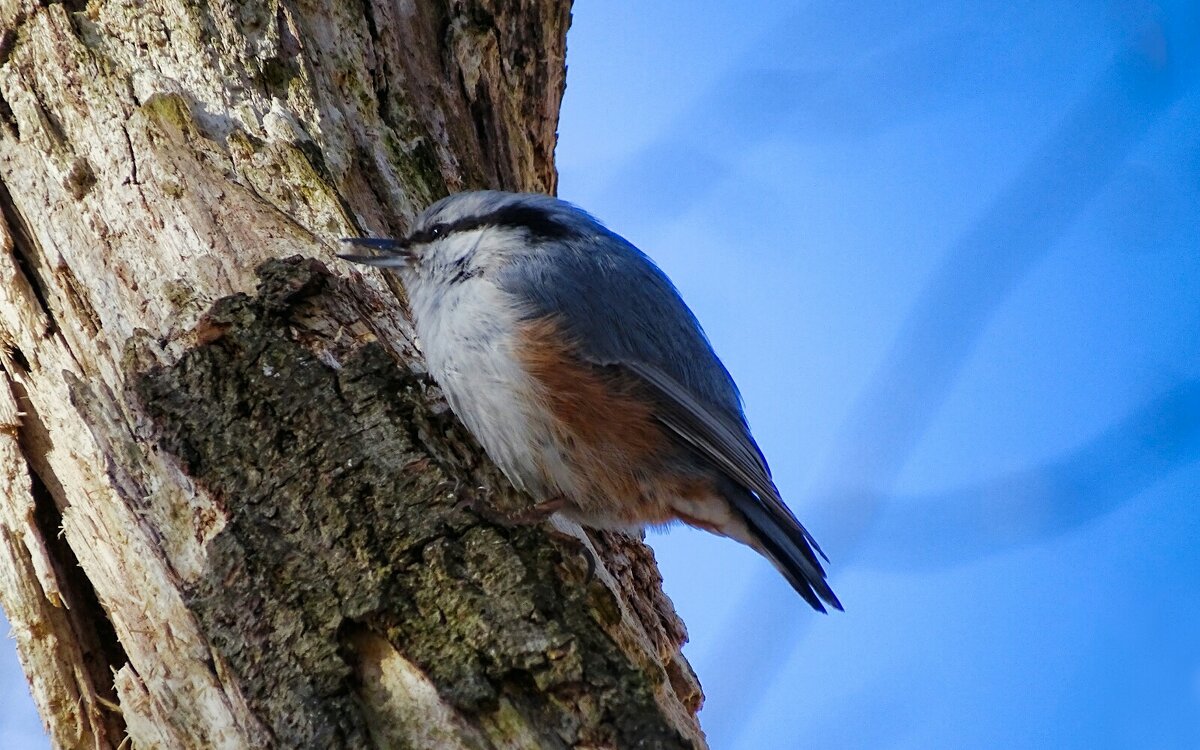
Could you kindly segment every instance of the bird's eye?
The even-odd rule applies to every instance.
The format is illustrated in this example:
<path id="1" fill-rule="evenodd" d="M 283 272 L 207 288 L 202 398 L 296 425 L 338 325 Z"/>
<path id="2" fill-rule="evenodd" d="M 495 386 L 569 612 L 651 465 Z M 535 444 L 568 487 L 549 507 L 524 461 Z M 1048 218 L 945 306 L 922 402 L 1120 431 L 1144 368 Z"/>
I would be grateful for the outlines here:
<path id="1" fill-rule="evenodd" d="M 428 229 L 428 233 L 431 239 L 440 239 L 446 234 L 447 226 L 444 224 L 435 224 Z"/>

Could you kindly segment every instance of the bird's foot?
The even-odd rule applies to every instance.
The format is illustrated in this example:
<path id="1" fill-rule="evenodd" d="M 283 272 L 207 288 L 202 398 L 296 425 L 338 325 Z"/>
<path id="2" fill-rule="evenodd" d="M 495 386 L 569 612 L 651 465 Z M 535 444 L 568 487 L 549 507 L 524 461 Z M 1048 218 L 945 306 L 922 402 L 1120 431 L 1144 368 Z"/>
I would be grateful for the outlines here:
<path id="1" fill-rule="evenodd" d="M 497 509 L 491 502 L 493 491 L 487 487 L 479 487 L 475 493 L 457 493 L 460 499 L 456 507 L 470 510 L 486 520 L 500 526 L 512 527 L 540 524 L 566 505 L 565 497 L 559 496 L 543 501 L 525 509 L 513 512 L 508 512 Z"/>

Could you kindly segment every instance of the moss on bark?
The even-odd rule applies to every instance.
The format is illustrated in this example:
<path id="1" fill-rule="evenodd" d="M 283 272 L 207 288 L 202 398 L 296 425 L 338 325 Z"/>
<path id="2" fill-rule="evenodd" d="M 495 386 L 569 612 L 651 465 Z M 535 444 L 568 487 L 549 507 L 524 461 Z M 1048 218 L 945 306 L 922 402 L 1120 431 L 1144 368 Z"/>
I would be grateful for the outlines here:
<path id="1" fill-rule="evenodd" d="M 482 483 L 512 495 L 422 376 L 397 363 L 380 344 L 342 345 L 329 334 L 354 308 L 348 282 L 332 277 L 317 261 L 294 259 L 265 263 L 257 296 L 235 295 L 217 301 L 207 317 L 201 342 L 172 365 L 134 375 L 135 391 L 158 428 L 161 447 L 180 456 L 191 476 L 222 502 L 227 524 L 210 542 L 207 571 L 187 587 L 188 600 L 216 649 L 236 673 L 253 711 L 270 727 L 279 747 L 372 747 L 353 649 L 363 628 L 380 637 L 429 677 L 442 699 L 482 732 L 484 746 L 693 748 L 655 702 L 663 675 L 624 651 L 610 633 L 620 615 L 611 590 L 588 572 L 578 541 L 543 527 L 501 527 L 486 521 L 461 502 Z"/>

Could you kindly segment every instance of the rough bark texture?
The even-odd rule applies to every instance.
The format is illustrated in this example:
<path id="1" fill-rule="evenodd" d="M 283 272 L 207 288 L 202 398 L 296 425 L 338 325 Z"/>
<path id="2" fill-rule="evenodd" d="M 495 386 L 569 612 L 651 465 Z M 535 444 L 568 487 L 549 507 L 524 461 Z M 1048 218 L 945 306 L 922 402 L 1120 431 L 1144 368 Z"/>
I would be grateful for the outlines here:
<path id="1" fill-rule="evenodd" d="M 566 524 L 513 528 L 493 524 L 472 510 L 482 502 L 513 509 L 522 503 L 456 421 L 425 374 L 393 280 L 349 271 L 331 256 L 332 237 L 402 232 L 418 209 L 445 192 L 483 186 L 553 191 L 553 150 L 570 5 L 553 0 L 194 3 L 190 0 L 101 0 L 53 4 L 0 0 L 0 526 L 0 595 L 39 708 L 56 747 L 115 748 L 128 738 L 137 748 L 384 747 L 408 748 L 701 747 L 698 684 L 678 649 L 684 637 L 645 546 L 624 537 L 588 534 Z"/>

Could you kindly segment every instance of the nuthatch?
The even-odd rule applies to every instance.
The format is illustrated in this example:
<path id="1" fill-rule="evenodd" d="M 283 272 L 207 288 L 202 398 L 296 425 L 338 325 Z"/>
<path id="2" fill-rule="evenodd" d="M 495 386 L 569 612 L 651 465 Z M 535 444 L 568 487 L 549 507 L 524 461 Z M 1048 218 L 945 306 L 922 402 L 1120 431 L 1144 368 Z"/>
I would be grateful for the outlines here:
<path id="1" fill-rule="evenodd" d="M 818 545 L 783 502 L 745 419 L 737 387 L 671 282 L 642 252 L 579 208 L 545 195 L 483 191 L 455 194 L 436 202 L 418 217 L 409 235 L 401 239 L 347 239 L 348 243 L 377 250 L 377 255 L 342 255 L 347 260 L 396 270 L 408 294 L 416 329 L 432 377 L 442 387 L 453 410 L 515 486 L 533 496 L 544 514 L 559 512 L 587 527 L 629 530 L 679 521 L 740 541 L 768 558 L 813 608 L 842 607 L 826 581 Z"/>

